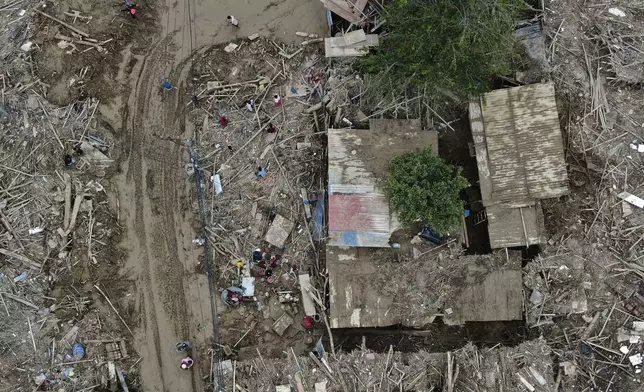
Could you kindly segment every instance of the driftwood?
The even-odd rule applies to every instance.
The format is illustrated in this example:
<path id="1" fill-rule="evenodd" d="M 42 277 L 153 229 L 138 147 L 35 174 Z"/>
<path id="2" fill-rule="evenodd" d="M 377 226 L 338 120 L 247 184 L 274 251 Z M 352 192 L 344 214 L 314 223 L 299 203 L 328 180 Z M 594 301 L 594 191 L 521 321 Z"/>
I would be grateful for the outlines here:
<path id="1" fill-rule="evenodd" d="M 302 42 L 301 43 L 302 46 L 304 46 L 315 43 L 319 43 L 324 42 L 324 38 L 316 38 L 314 39 L 306 40 Z"/>
<path id="2" fill-rule="evenodd" d="M 115 312 L 116 314 L 127 329 L 131 335 L 133 337 L 134 337 L 133 333 L 130 328 L 124 320 L 120 315 L 105 293 L 100 289 L 98 285 L 94 285 L 94 286 L 101 294 L 106 300 L 110 306 Z"/>
<path id="3" fill-rule="evenodd" d="M 2 254 L 8 257 L 15 259 L 32 267 L 36 269 L 41 269 L 42 265 L 31 260 L 25 256 L 16 253 L 8 250 L 6 249 L 0 248 L 0 254 Z"/>
<path id="4" fill-rule="evenodd" d="M 103 52 L 104 48 L 98 44 L 90 42 L 84 40 L 80 40 L 57 33 L 54 38 L 58 39 L 68 41 L 72 43 L 77 43 L 89 46 L 95 47 L 98 50 Z"/>
<path id="5" fill-rule="evenodd" d="M 58 23 L 72 31 L 84 37 L 89 38 L 90 36 L 89 34 L 66 23 L 61 20 L 41 11 L 35 8 L 34 7 L 34 11 Z"/>
<path id="6" fill-rule="evenodd" d="M 7 292 L 0 292 L 0 295 L 18 302 L 37 310 L 39 309 L 39 307 L 32 303 L 22 298 Z"/>
<path id="7" fill-rule="evenodd" d="M 22 250 L 24 247 L 19 237 L 18 237 L 13 229 L 4 213 L 0 210 L 0 221 L 1 221 L 3 225 L 16 241 Z"/>
<path id="8" fill-rule="evenodd" d="M 67 228 L 69 227 L 70 218 L 71 214 L 71 207 L 72 185 L 71 178 L 68 173 L 64 173 L 65 183 L 65 196 L 64 194 L 65 199 L 64 222 L 64 227 Z"/>
<path id="9" fill-rule="evenodd" d="M 81 193 L 77 193 L 74 202 L 74 206 L 72 211 L 70 220 L 69 225 L 66 229 L 66 234 L 69 234 L 75 227 L 75 225 L 79 210 L 84 197 L 84 194 Z"/>

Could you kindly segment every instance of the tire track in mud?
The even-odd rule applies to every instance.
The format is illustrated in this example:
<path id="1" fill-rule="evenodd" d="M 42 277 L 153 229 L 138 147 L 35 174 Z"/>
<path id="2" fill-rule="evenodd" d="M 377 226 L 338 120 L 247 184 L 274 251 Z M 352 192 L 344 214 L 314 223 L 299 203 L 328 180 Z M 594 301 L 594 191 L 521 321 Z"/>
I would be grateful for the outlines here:
<path id="1" fill-rule="evenodd" d="M 184 334 L 190 330 L 188 308 L 183 285 L 184 268 L 179 258 L 174 212 L 179 207 L 176 183 L 183 180 L 179 175 L 180 149 L 172 143 L 152 143 L 158 136 L 175 136 L 183 131 L 175 120 L 179 105 L 178 90 L 160 96 L 160 82 L 163 78 L 165 69 L 173 66 L 166 56 L 171 40 L 169 36 L 155 45 L 142 60 L 141 70 L 136 77 L 135 90 L 131 93 L 123 121 L 130 138 L 127 166 L 126 181 L 134 190 L 133 211 L 134 222 L 129 227 L 131 237 L 135 237 L 138 242 L 138 252 L 132 255 L 140 266 L 139 291 L 143 297 L 143 346 L 148 345 L 147 354 L 156 358 L 146 358 L 147 363 L 142 365 L 142 377 L 147 390 L 170 391 L 201 390 L 199 371 L 178 373 L 173 344 L 174 340 L 190 338 Z"/>
<path id="2" fill-rule="evenodd" d="M 146 250 L 146 228 L 144 222 L 144 208 L 143 204 L 144 192 L 142 187 L 143 179 L 143 150 L 142 118 L 146 116 L 146 111 L 141 103 L 146 101 L 149 88 L 149 79 L 144 77 L 147 70 L 150 56 L 146 55 L 141 70 L 136 79 L 134 97 L 134 111 L 128 111 L 125 123 L 129 122 L 130 135 L 130 147 L 128 163 L 128 171 L 126 175 L 128 182 L 134 183 L 135 211 L 135 234 L 138 239 L 140 252 L 139 259 L 141 266 L 141 278 L 144 288 L 142 294 L 144 298 L 142 316 L 146 322 L 144 328 L 145 334 L 152 333 L 156 364 L 159 369 L 163 368 L 161 349 L 156 308 L 153 296 L 149 257 Z M 161 386 L 161 391 L 165 391 L 164 371 L 156 373 Z M 143 374 L 144 384 L 147 377 Z M 151 52 L 156 52 L 156 46 Z"/>

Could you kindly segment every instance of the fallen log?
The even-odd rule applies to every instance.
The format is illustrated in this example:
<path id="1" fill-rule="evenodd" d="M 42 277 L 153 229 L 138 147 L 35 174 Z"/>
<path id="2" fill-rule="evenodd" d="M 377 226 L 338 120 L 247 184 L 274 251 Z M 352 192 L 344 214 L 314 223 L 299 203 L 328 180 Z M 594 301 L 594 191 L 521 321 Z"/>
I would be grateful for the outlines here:
<path id="1" fill-rule="evenodd" d="M 90 36 L 89 34 L 66 23 L 59 19 L 41 11 L 35 8 L 33 10 L 38 13 L 58 23 L 72 31 L 84 37 L 89 38 Z"/>

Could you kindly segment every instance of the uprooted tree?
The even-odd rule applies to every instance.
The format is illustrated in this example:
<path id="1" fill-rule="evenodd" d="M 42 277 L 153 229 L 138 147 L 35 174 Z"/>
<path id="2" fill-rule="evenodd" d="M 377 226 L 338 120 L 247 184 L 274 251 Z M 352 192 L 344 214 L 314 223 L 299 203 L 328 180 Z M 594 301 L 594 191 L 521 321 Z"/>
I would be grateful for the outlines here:
<path id="1" fill-rule="evenodd" d="M 460 198 L 460 191 L 468 186 L 467 180 L 462 176 L 460 168 L 456 168 L 446 163 L 439 157 L 433 154 L 430 148 L 419 151 L 414 151 L 395 158 L 391 161 L 389 175 L 386 188 L 392 207 L 398 214 L 400 220 L 406 227 L 419 221 L 429 223 L 438 234 L 446 234 L 460 226 L 464 215 L 464 203 Z"/>
<path id="2" fill-rule="evenodd" d="M 416 87 L 419 91 L 440 92 L 463 99 L 469 95 L 488 91 L 494 78 L 508 73 L 511 62 L 517 52 L 513 33 L 514 27 L 522 9 L 527 8 L 523 0 L 393 0 L 384 9 L 387 33 L 373 54 L 363 59 L 364 69 L 382 82 L 395 81 L 393 85 Z M 389 88 L 392 83 L 378 83 Z"/>

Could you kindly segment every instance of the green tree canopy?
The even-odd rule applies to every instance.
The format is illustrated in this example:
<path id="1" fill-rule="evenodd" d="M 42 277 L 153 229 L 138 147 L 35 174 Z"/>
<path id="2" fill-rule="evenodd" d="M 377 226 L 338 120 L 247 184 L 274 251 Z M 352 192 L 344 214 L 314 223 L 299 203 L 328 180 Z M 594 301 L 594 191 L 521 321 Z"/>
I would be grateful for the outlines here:
<path id="1" fill-rule="evenodd" d="M 429 91 L 448 91 L 462 99 L 471 93 L 481 93 L 489 90 L 494 77 L 508 73 L 510 63 L 516 52 L 513 30 L 520 13 L 526 6 L 523 0 L 393 0 L 385 7 L 386 33 L 372 55 L 364 58 L 363 63 L 367 72 L 401 82 L 405 79 L 412 86 Z"/>
<path id="2" fill-rule="evenodd" d="M 446 163 L 428 148 L 421 151 L 411 152 L 393 159 L 390 164 L 390 170 L 386 189 L 393 207 L 402 223 L 408 226 L 418 221 L 429 222 L 438 234 L 446 234 L 460 226 L 464 215 L 464 203 L 460 198 L 460 191 L 468 186 L 467 180 L 462 176 L 461 171 Z"/>

